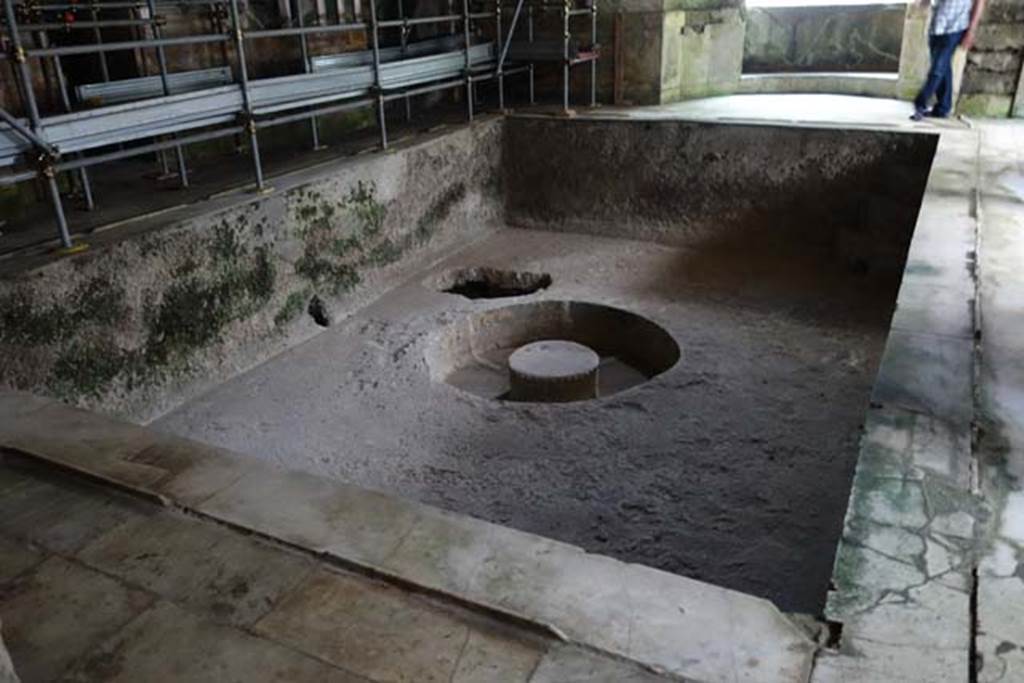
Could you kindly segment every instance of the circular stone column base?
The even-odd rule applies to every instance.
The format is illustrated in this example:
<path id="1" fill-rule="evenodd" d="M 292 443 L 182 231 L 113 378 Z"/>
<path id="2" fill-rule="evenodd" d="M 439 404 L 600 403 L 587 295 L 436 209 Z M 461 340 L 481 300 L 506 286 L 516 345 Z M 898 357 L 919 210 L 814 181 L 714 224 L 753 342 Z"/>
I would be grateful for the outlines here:
<path id="1" fill-rule="evenodd" d="M 508 360 L 511 386 L 509 400 L 528 402 L 567 402 L 597 398 L 599 355 L 582 344 L 560 340 L 543 340 L 524 345 L 511 354 Z"/>

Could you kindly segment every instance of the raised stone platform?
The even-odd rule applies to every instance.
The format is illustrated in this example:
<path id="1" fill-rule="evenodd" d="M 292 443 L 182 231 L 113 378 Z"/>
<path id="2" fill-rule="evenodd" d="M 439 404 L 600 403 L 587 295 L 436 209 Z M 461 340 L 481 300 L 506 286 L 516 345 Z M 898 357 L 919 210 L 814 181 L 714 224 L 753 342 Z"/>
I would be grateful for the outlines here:
<path id="1" fill-rule="evenodd" d="M 510 399 L 519 401 L 562 402 L 597 398 L 597 384 L 600 359 L 597 353 L 582 344 L 561 340 L 544 340 L 525 345 L 512 353 L 508 360 L 511 383 Z"/>

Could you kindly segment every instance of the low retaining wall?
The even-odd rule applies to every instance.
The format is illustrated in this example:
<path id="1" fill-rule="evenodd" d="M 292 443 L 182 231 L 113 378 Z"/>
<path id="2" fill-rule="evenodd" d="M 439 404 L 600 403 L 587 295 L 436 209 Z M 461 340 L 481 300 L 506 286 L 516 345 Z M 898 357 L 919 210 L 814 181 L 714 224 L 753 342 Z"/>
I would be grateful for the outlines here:
<path id="1" fill-rule="evenodd" d="M 149 420 L 181 401 L 317 333 L 325 322 L 342 317 L 397 283 L 412 263 L 437 256 L 497 228 L 501 214 L 500 187 L 501 121 L 489 119 L 393 152 L 339 163 L 275 180 L 277 190 L 266 196 L 238 194 L 232 199 L 210 202 L 205 212 L 76 256 L 0 277 L 0 387 L 26 389 L 136 420 Z"/>
<path id="2" fill-rule="evenodd" d="M 632 121 L 610 120 L 563 121 L 522 116 L 508 119 L 505 138 L 506 210 L 509 223 L 521 227 L 571 231 L 654 241 L 680 246 L 761 249 L 809 247 L 831 249 L 855 265 L 901 270 L 937 141 L 934 136 L 888 132 L 709 124 L 680 121 Z"/>

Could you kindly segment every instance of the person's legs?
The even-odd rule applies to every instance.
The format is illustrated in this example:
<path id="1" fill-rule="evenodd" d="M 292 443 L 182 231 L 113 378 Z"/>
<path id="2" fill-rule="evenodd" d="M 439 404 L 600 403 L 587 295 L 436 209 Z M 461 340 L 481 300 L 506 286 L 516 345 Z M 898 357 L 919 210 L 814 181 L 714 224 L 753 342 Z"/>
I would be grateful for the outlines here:
<path id="1" fill-rule="evenodd" d="M 939 100 L 936 106 L 936 115 L 947 115 L 952 106 L 952 57 L 963 33 L 958 33 L 929 36 L 929 45 L 931 56 L 931 64 L 926 80 L 914 102 L 916 111 L 920 114 L 927 113 L 932 97 L 938 95 Z"/>
<path id="2" fill-rule="evenodd" d="M 939 56 L 940 52 L 939 48 L 941 36 L 929 35 L 930 65 L 926 79 L 914 101 L 915 109 L 918 112 L 923 112 L 928 110 L 931 99 L 934 95 L 938 87 L 940 75 L 936 68 L 939 60 Z"/>
<path id="3" fill-rule="evenodd" d="M 943 67 L 943 73 L 936 92 L 937 102 L 930 115 L 938 117 L 945 117 L 949 115 L 953 106 L 953 84 L 952 61 L 956 49 L 963 37 L 963 31 L 943 36 L 948 39 L 943 47 L 942 61 Z"/>

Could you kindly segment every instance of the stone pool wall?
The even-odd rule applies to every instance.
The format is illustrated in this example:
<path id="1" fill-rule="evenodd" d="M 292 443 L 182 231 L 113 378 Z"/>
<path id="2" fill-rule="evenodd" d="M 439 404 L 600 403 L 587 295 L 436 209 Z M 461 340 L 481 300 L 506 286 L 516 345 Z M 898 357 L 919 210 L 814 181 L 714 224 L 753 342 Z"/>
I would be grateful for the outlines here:
<path id="1" fill-rule="evenodd" d="M 343 317 L 401 280 L 410 263 L 437 257 L 496 228 L 501 215 L 500 183 L 501 121 L 491 119 L 391 152 L 275 179 L 276 190 L 264 196 L 237 193 L 235 201 L 212 201 L 204 213 L 76 255 L 0 276 L 0 386 L 27 390 L 143 421 L 319 332 L 323 324 Z"/>
<path id="2" fill-rule="evenodd" d="M 936 145 L 936 136 L 870 131 L 709 124 L 683 121 L 561 120 L 524 116 L 508 119 L 505 136 L 506 212 L 511 225 L 653 241 L 679 246 L 768 249 L 810 246 L 831 249 L 856 266 L 901 270 Z"/>

